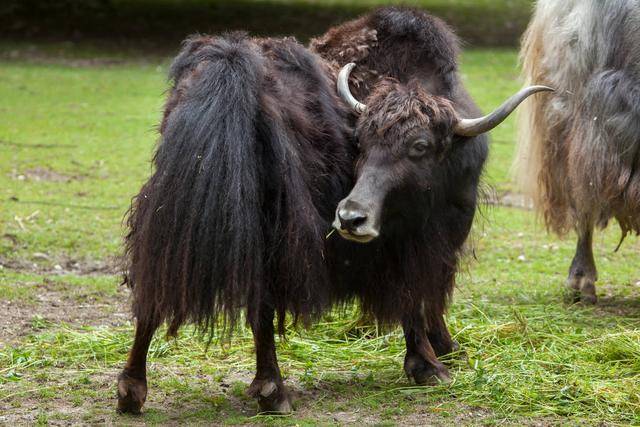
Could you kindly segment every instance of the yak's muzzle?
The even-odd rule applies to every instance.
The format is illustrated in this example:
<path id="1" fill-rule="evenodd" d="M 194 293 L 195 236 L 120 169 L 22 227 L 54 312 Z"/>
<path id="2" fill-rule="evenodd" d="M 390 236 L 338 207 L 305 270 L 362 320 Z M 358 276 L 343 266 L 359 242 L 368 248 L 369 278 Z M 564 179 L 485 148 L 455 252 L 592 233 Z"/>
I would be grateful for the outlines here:
<path id="1" fill-rule="evenodd" d="M 367 243 L 378 237 L 379 233 L 379 227 L 377 224 L 378 213 L 373 210 L 364 206 L 356 201 L 347 198 L 340 202 L 336 211 L 336 217 L 333 226 L 340 234 L 343 238 L 361 243 Z"/>

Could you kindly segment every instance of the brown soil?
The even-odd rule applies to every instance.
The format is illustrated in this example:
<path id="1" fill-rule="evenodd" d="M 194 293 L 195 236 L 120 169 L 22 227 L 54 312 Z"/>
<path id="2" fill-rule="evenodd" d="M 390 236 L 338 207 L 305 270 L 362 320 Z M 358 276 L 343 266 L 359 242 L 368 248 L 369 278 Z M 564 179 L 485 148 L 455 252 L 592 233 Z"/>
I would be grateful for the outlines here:
<path id="1" fill-rule="evenodd" d="M 35 261 L 30 261 L 22 259 L 6 259 L 0 256 L 0 267 L 9 269 L 15 271 L 47 275 L 62 275 L 67 274 L 82 275 L 117 275 L 121 273 L 121 264 L 119 260 L 115 258 L 103 260 L 95 260 L 85 259 L 81 260 L 65 257 L 53 259 L 47 254 L 35 252 L 31 256 Z M 16 237 L 9 234 L 6 234 L 1 237 L 11 240 Z"/>
<path id="2" fill-rule="evenodd" d="M 11 174 L 12 179 L 23 181 L 34 181 L 38 182 L 42 181 L 53 182 L 68 182 L 75 180 L 83 179 L 83 176 L 73 176 L 61 173 L 48 168 L 38 167 L 25 170 L 20 173 L 16 170 L 13 170 Z"/>
<path id="3" fill-rule="evenodd" d="M 26 302 L 18 301 L 3 301 L 0 305 L 0 347 L 14 343 L 30 333 L 34 333 L 34 322 L 50 323 L 55 324 L 65 323 L 75 326 L 117 326 L 126 324 L 131 318 L 128 305 L 129 297 L 129 290 L 123 286 L 118 287 L 115 294 L 108 296 L 89 291 L 81 286 L 49 282 L 45 278 L 44 282 L 31 285 L 36 287 L 35 294 L 35 301 Z"/>

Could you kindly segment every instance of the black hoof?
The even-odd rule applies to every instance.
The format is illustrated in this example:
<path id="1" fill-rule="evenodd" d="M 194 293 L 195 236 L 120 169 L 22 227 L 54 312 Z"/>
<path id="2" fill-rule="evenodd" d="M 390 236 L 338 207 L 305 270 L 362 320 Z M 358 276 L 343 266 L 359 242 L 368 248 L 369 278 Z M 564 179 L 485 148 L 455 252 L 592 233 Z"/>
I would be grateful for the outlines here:
<path id="1" fill-rule="evenodd" d="M 284 385 L 281 381 L 277 382 L 273 380 L 254 380 L 249 388 L 248 393 L 252 397 L 257 398 L 260 409 L 260 413 L 267 414 L 288 414 L 293 412 L 293 408 L 290 397 Z"/>
<path id="2" fill-rule="evenodd" d="M 129 376 L 126 372 L 122 372 L 118 378 L 118 388 L 117 395 L 118 399 L 117 408 L 117 412 L 123 414 L 141 415 L 141 409 L 145 402 L 147 394 L 147 387 L 146 378 L 139 379 Z"/>
<path id="3" fill-rule="evenodd" d="M 413 379 L 417 385 L 437 385 L 443 383 L 449 383 L 451 380 L 448 370 L 443 364 L 433 365 L 417 356 L 407 356 L 405 358 L 404 369 L 407 376 L 410 380 Z"/>
<path id="4" fill-rule="evenodd" d="M 597 304 L 597 296 L 594 294 L 582 294 L 580 298 L 580 301 L 584 304 L 589 305 L 593 305 Z"/>
<path id="5" fill-rule="evenodd" d="M 597 303 L 595 280 L 591 278 L 583 276 L 570 276 L 566 283 L 568 298 L 572 303 L 576 303 L 581 302 L 587 305 L 593 305 Z"/>
<path id="6" fill-rule="evenodd" d="M 593 305 L 597 303 L 597 300 L 595 284 L 593 280 L 587 278 L 583 278 L 580 289 L 581 295 L 581 301 L 585 304 Z"/>

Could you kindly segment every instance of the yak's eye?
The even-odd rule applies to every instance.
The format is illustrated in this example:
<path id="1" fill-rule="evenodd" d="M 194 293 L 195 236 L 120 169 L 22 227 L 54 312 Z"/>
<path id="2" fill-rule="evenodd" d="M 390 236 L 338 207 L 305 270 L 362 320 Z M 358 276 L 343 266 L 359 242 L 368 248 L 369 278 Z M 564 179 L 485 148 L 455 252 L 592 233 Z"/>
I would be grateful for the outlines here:
<path id="1" fill-rule="evenodd" d="M 431 144 L 427 140 L 419 139 L 414 141 L 411 145 L 409 149 L 409 156 L 416 158 L 421 157 L 428 153 L 431 148 Z"/>

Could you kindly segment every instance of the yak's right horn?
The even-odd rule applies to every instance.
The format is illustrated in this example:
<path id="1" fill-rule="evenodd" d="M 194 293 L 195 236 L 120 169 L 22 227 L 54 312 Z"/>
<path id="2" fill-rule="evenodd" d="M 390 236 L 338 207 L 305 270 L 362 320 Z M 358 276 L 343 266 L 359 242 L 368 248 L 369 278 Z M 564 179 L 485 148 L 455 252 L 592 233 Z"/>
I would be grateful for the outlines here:
<path id="1" fill-rule="evenodd" d="M 474 119 L 464 119 L 460 120 L 454 129 L 454 133 L 461 136 L 472 137 L 477 136 L 483 133 L 490 131 L 501 123 L 514 111 L 517 106 L 527 98 L 535 93 L 548 91 L 552 92 L 555 90 L 546 86 L 529 86 L 521 90 L 511 97 L 493 112 L 483 117 Z"/>

